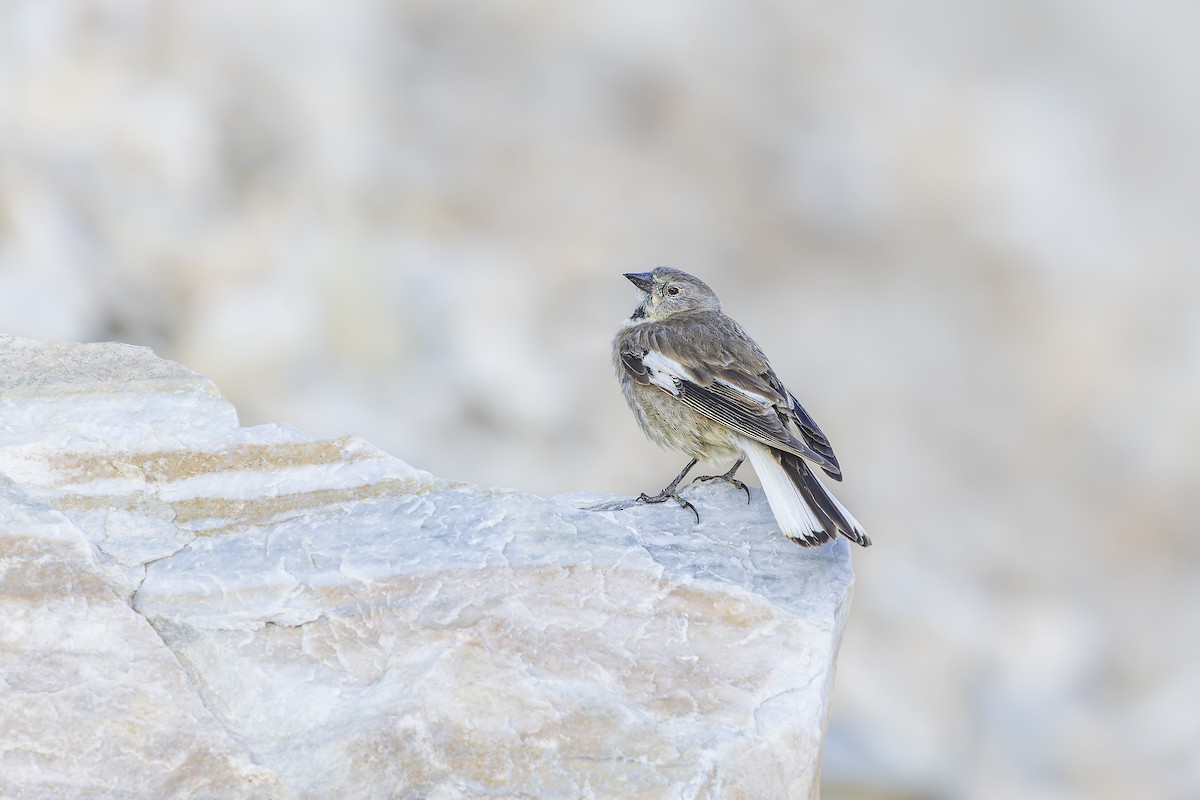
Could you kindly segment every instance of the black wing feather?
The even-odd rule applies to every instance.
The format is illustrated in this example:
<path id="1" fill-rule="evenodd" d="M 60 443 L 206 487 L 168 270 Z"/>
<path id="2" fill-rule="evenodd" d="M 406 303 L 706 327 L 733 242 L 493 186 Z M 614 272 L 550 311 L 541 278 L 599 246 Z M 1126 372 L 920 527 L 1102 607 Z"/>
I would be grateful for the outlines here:
<path id="1" fill-rule="evenodd" d="M 751 438 L 773 447 L 793 452 L 816 463 L 827 471 L 838 468 L 836 462 L 791 434 L 778 414 L 778 407 L 764 404 L 745 397 L 738 390 L 716 381 L 706 387 L 687 380 L 676 380 L 679 398 L 694 410 Z"/>
<path id="2" fill-rule="evenodd" d="M 832 468 L 822 465 L 823 471 L 832 478 L 838 481 L 842 480 L 840 466 L 828 439 L 811 416 L 796 399 L 782 384 L 774 373 L 770 372 L 765 377 L 773 389 L 791 401 L 791 415 L 799 430 L 802 440 L 815 451 L 823 455 L 831 463 Z"/>

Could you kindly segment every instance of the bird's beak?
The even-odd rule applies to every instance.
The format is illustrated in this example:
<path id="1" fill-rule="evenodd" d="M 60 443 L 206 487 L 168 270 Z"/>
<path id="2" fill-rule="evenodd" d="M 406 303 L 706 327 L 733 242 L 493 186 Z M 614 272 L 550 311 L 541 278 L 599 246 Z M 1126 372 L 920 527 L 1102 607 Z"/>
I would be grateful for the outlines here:
<path id="1" fill-rule="evenodd" d="M 645 292 L 649 293 L 653 287 L 652 276 L 652 272 L 646 272 L 644 273 L 627 273 L 623 275 L 639 289 Z"/>

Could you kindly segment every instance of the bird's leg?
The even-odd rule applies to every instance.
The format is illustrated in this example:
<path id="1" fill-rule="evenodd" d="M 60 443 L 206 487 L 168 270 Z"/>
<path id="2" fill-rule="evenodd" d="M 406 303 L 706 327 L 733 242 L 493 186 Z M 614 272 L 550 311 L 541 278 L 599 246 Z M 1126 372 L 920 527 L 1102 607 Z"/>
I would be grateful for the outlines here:
<path id="1" fill-rule="evenodd" d="M 698 476 L 692 482 L 701 481 L 708 481 L 716 479 L 723 480 L 731 484 L 735 487 L 746 492 L 749 505 L 751 498 L 750 491 L 745 483 L 738 480 L 733 477 L 744 461 L 744 457 L 742 457 L 725 473 L 720 475 Z"/>
<path id="2" fill-rule="evenodd" d="M 643 492 L 637 499 L 640 503 L 661 503 L 673 498 L 679 505 L 692 511 L 698 524 L 700 520 L 698 512 L 692 504 L 677 494 L 676 490 L 679 484 L 690 470 L 696 465 L 698 459 L 693 458 L 675 478 L 672 482 L 655 496 L 649 496 Z"/>

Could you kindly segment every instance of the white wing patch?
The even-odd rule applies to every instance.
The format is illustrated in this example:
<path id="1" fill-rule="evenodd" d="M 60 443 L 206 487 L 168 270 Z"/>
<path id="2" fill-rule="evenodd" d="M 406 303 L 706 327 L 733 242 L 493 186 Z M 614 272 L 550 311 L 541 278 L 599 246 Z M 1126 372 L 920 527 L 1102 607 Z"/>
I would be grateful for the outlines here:
<path id="1" fill-rule="evenodd" d="M 680 363 L 655 350 L 648 350 L 641 360 L 642 365 L 646 368 L 650 382 L 674 395 L 679 395 L 678 385 L 682 381 L 687 381 L 698 385 L 702 385 L 693 372 Z M 775 403 L 772 399 L 720 379 L 713 382 L 736 392 L 752 402 L 770 408 Z"/>
<path id="2" fill-rule="evenodd" d="M 649 381 L 673 395 L 679 396 L 679 386 L 680 381 L 689 381 L 694 382 L 694 377 L 691 372 L 678 362 L 654 350 L 648 350 L 641 360 L 643 365 L 646 369 Z"/>

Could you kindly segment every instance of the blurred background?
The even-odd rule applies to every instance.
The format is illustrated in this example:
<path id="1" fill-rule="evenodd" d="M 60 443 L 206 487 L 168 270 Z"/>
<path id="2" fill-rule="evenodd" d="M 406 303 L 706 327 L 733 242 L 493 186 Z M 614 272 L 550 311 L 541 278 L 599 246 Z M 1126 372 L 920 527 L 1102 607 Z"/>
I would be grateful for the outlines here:
<path id="1" fill-rule="evenodd" d="M 1200 48 L 1200 7 L 1185 0 L 1015 0 L 734 4 L 436 0 L 0 2 L 0 331 L 39 338 L 142 343 L 213 378 L 248 424 L 287 421 L 318 437 L 357 433 L 410 463 L 447 477 L 538 492 L 659 490 L 683 463 L 643 440 L 613 379 L 608 342 L 636 299 L 622 273 L 670 263 L 707 279 L 831 437 L 847 473 L 839 493 L 877 542 L 855 556 L 860 579 L 842 656 L 823 770 L 826 799 L 1200 797 L 1200 457 Z"/>

